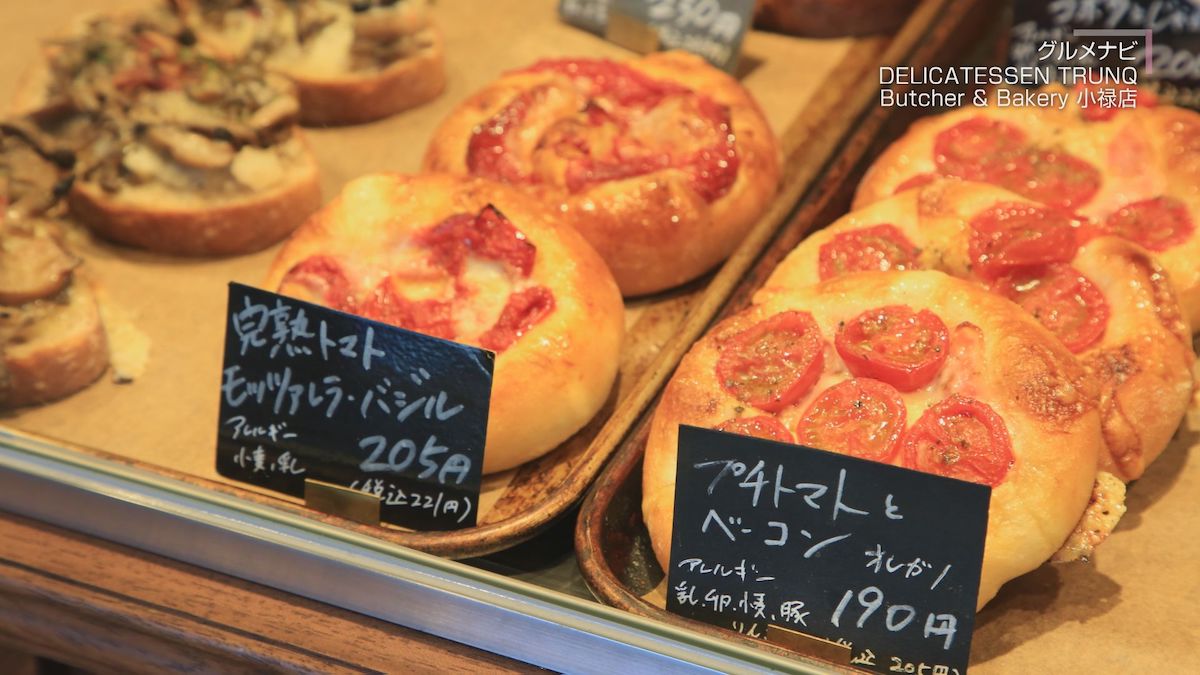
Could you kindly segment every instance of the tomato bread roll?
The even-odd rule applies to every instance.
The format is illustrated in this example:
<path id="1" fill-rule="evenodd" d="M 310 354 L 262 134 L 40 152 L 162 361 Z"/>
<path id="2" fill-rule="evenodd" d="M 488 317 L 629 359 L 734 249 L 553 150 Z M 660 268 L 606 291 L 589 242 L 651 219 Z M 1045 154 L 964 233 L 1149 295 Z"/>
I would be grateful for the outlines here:
<path id="1" fill-rule="evenodd" d="M 756 304 L 718 324 L 688 352 L 668 385 L 652 420 L 646 451 L 643 482 L 643 513 L 658 561 L 667 569 L 671 537 L 678 425 L 687 424 L 808 444 L 823 449 L 992 486 L 992 495 L 978 602 L 981 608 L 1005 581 L 1037 567 L 1063 546 L 1088 506 L 1096 473 L 1100 435 L 1096 390 L 1077 360 L 1028 315 L 977 286 L 936 272 L 854 274 L 803 288 L 776 288 L 758 293 Z M 875 370 L 866 369 L 870 350 L 888 353 Z"/>
<path id="2" fill-rule="evenodd" d="M 425 169 L 488 177 L 520 186 L 538 199 L 557 205 L 563 222 L 576 227 L 604 258 L 625 295 L 638 295 L 672 287 L 699 276 L 728 256 L 768 205 L 780 178 L 779 152 L 774 135 L 754 100 L 735 80 L 690 54 L 666 51 L 623 63 L 591 59 L 549 60 L 504 75 L 463 102 L 439 127 L 425 155 Z"/>
<path id="3" fill-rule="evenodd" d="M 876 160 L 860 185 L 854 202 L 857 208 L 939 177 L 987 182 L 1088 219 L 1093 227 L 1133 241 L 1152 252 L 1170 275 L 1192 330 L 1200 328 L 1200 234 L 1200 113 L 1157 103 L 1151 93 L 1124 87 L 1129 108 L 1105 108 L 1094 100 L 1086 107 L 1079 106 L 1081 91 L 1050 90 L 1070 98 L 1066 108 L 1009 107 L 963 108 L 917 122 Z"/>
<path id="4" fill-rule="evenodd" d="M 454 340 L 497 351 L 483 468 L 486 474 L 511 468 L 553 449 L 591 419 L 607 399 L 616 374 L 624 320 L 622 300 L 613 279 L 593 249 L 574 231 L 557 226 L 553 213 L 510 187 L 487 180 L 440 175 L 408 176 L 381 174 L 356 179 L 294 234 L 273 262 L 266 285 L 284 294 L 442 338 Z"/>
<path id="5" fill-rule="evenodd" d="M 764 287 L 797 287 L 857 271 L 889 269 L 933 269 L 973 281 L 1023 306 L 1079 357 L 1100 381 L 1102 425 L 1107 452 L 1102 455 L 1102 467 L 1127 481 L 1138 478 L 1167 445 L 1187 410 L 1194 386 L 1190 368 L 1195 359 L 1189 332 L 1168 276 L 1146 250 L 1121 238 L 1096 233 L 1065 214 L 989 184 L 940 180 L 855 210 L 802 242 L 776 269 Z"/>

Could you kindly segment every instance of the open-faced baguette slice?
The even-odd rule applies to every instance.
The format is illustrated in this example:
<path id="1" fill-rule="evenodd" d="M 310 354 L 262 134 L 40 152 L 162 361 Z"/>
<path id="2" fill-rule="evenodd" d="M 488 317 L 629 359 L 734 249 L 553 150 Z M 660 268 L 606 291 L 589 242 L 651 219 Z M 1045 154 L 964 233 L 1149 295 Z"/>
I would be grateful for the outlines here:
<path id="1" fill-rule="evenodd" d="M 45 111 L 67 109 L 88 120 L 87 137 L 68 139 L 79 155 L 69 205 L 80 221 L 101 235 L 122 243 L 159 252 L 188 255 L 220 255 L 257 251 L 284 237 L 321 204 L 316 161 L 296 126 L 298 106 L 291 83 L 252 64 L 217 61 L 188 46 L 195 40 L 168 14 L 148 13 L 80 19 L 67 37 L 47 43 L 44 66 L 50 74 L 49 78 L 29 77 L 27 82 L 44 89 L 20 94 L 21 108 Z"/>
<path id="2" fill-rule="evenodd" d="M 295 0 L 288 2 L 265 0 L 231 4 L 217 0 L 173 0 L 172 5 L 198 38 L 203 47 L 228 58 L 250 59 L 288 77 L 296 84 L 301 105 L 301 121 L 308 125 L 337 125 L 361 123 L 379 119 L 419 105 L 435 98 L 445 89 L 444 46 L 440 31 L 430 20 L 427 0 Z"/>
<path id="3" fill-rule="evenodd" d="M 0 346 L 3 358 L 0 362 L 0 407 L 15 407 L 46 402 L 64 397 L 85 387 L 101 376 L 108 364 L 107 344 L 95 298 L 87 282 L 77 277 L 56 295 L 14 307 L 0 306 Z"/>
<path id="4" fill-rule="evenodd" d="M 71 156 L 51 147 L 41 128 L 33 119 L 16 119 L 0 122 L 0 408 L 34 404 L 63 397 L 88 385 L 102 374 L 108 363 L 106 340 L 97 304 L 88 285 L 75 273 L 80 261 L 63 248 L 54 218 L 60 213 L 66 160 Z"/>
<path id="5" fill-rule="evenodd" d="M 271 188 L 218 199 L 177 191 L 156 185 L 127 187 L 111 193 L 100 184 L 87 180 L 78 180 L 67 198 L 71 212 L 82 223 L 105 238 L 157 252 L 187 255 L 228 255 L 260 250 L 284 238 L 321 204 L 316 162 L 303 139 L 295 138 L 277 149 L 288 168 L 282 179 Z"/>

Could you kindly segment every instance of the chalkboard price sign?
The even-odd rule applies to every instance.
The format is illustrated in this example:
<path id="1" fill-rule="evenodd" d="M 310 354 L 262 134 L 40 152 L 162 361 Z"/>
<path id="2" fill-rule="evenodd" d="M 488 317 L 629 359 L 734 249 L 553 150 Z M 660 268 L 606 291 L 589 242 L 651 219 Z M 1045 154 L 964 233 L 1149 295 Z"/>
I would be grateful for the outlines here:
<path id="1" fill-rule="evenodd" d="M 1087 69 L 1115 74 L 1118 80 L 1124 67 L 1136 70 L 1138 83 L 1153 88 L 1176 104 L 1200 109 L 1200 3 L 1195 0 L 1121 0 L 1117 2 L 1098 2 L 1094 0 L 1014 0 L 1009 60 L 1013 65 L 1045 67 L 1064 74 L 1067 80 L 1080 79 L 1071 71 Z"/>
<path id="2" fill-rule="evenodd" d="M 736 67 L 743 39 L 753 19 L 754 0 L 560 0 L 559 13 L 567 22 L 630 47 L 643 41 L 621 36 L 634 25 L 653 35 L 654 39 L 649 49 L 680 49 L 694 53 L 718 67 L 730 72 Z"/>
<path id="3" fill-rule="evenodd" d="M 991 488 L 804 447 L 681 425 L 680 430 L 667 610 L 752 636 L 769 638 L 772 625 L 851 646 L 852 664 L 881 672 L 965 673 L 967 667 L 986 531 Z"/>
<path id="4" fill-rule="evenodd" d="M 217 470 L 221 475 L 295 496 L 304 496 L 307 478 L 375 495 L 380 501 L 380 520 L 411 528 L 446 530 L 470 527 L 476 524 L 494 359 L 491 352 L 432 337 L 231 282 L 229 292 L 217 449 Z"/>

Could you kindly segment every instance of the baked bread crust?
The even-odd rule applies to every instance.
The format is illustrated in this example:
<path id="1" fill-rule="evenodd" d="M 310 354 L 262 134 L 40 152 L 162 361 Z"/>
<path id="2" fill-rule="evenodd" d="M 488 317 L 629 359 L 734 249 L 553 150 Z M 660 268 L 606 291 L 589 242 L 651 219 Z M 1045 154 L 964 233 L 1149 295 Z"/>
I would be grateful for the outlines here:
<path id="1" fill-rule="evenodd" d="M 434 99 L 442 93 L 446 84 L 444 61 L 444 40 L 440 29 L 431 25 L 421 32 L 428 37 L 429 45 L 415 55 L 395 61 L 377 72 L 348 73 L 339 77 L 314 77 L 297 70 L 282 68 L 276 69 L 296 83 L 300 104 L 300 118 L 302 123 L 309 126 L 329 126 L 358 124 L 381 119 L 418 106 Z"/>
<path id="2" fill-rule="evenodd" d="M 984 401 L 1002 418 L 1011 439 L 1013 462 L 1000 484 L 993 488 L 978 604 L 981 608 L 1005 581 L 1038 567 L 1061 547 L 1088 506 L 1096 473 L 1100 435 L 1096 390 L 1080 363 L 1027 314 L 975 285 L 935 272 L 853 274 L 804 288 L 760 291 L 754 306 L 718 324 L 687 353 L 666 388 L 651 423 L 644 464 L 643 513 L 658 561 L 667 569 L 671 538 L 678 424 L 688 424 L 711 428 L 730 418 L 763 414 L 730 395 L 716 378 L 715 366 L 728 337 L 766 318 L 788 310 L 810 311 L 826 342 L 823 374 L 809 393 L 777 414 L 789 430 L 816 395 L 849 376 L 832 346 L 837 326 L 866 310 L 891 304 L 934 311 L 955 334 L 950 340 L 950 354 L 937 377 L 927 386 L 904 395 L 909 426 L 932 404 L 955 392 Z"/>
<path id="3" fill-rule="evenodd" d="M 265 285 L 275 290 L 298 264 L 315 256 L 331 256 L 358 266 L 367 289 L 392 272 L 404 272 L 393 252 L 409 249 L 416 236 L 455 215 L 478 213 L 490 205 L 504 215 L 537 251 L 526 283 L 548 288 L 554 299 L 554 308 L 496 356 L 484 465 L 485 474 L 512 468 L 551 450 L 588 422 L 605 403 L 615 379 L 624 321 L 623 303 L 614 281 L 595 251 L 576 232 L 558 225 L 552 212 L 513 188 L 486 180 L 442 175 L 406 176 L 380 173 L 350 181 L 341 194 L 313 216 L 289 239 L 271 266 Z M 461 301 L 470 310 L 488 311 L 483 302 Z M 454 338 L 478 344 L 477 334 Z M 427 284 L 431 276 L 423 272 L 416 283 Z"/>
<path id="4" fill-rule="evenodd" d="M 1075 353 L 1098 379 L 1101 393 L 1100 408 L 1106 452 L 1102 453 L 1102 468 L 1127 481 L 1136 479 L 1166 447 L 1185 414 L 1192 396 L 1194 355 L 1189 331 L 1167 274 L 1146 250 L 1119 237 L 1101 236 L 1084 243 L 1068 263 L 1100 289 L 1110 313 L 1102 335 L 1088 347 Z M 917 266 L 984 283 L 972 273 L 969 246 L 972 217 L 997 204 L 1036 204 L 992 185 L 952 180 L 943 180 L 871 203 L 850 213 L 804 240 L 775 270 L 764 286 L 789 288 L 818 283 L 821 250 L 839 235 L 882 224 L 890 224 L 918 249 Z"/>
<path id="5" fill-rule="evenodd" d="M 1071 95 L 1066 109 L 1025 107 L 996 108 L 965 108 L 920 120 L 878 157 L 865 175 L 854 200 L 855 209 L 893 195 L 910 180 L 938 174 L 935 145 L 940 134 L 960 124 L 978 118 L 1001 122 L 1020 130 L 1030 144 L 1061 156 L 1074 157 L 1096 171 L 1099 181 L 1093 196 L 1067 207 L 1099 225 L 1128 205 L 1166 197 L 1185 207 L 1192 226 L 1186 237 L 1152 252 L 1170 275 L 1190 326 L 1200 329 L 1200 267 L 1194 263 L 1200 258 L 1200 113 L 1166 105 L 1151 107 L 1145 93 L 1139 93 L 1138 108 L 1111 109 L 1099 120 L 1078 106 L 1077 93 L 1055 88 L 1046 90 Z"/>
<path id="6" fill-rule="evenodd" d="M 3 364 L 0 370 L 0 408 L 39 404 L 62 398 L 86 387 L 100 377 L 108 366 L 107 342 L 95 298 L 87 282 L 77 277 L 55 297 L 36 301 L 56 305 L 46 315 L 25 332 L 29 339 L 22 342 L 2 345 Z M 0 306 L 0 313 L 20 310 Z"/>
<path id="7" fill-rule="evenodd" d="M 676 51 L 652 54 L 623 64 L 656 80 L 679 85 L 704 95 L 727 109 L 740 163 L 736 178 L 725 193 L 710 203 L 692 187 L 684 171 L 672 167 L 631 177 L 600 182 L 573 193 L 556 185 L 523 185 L 537 199 L 557 205 L 565 221 L 584 235 L 606 261 L 625 296 L 645 294 L 676 286 L 703 274 L 730 254 L 770 203 L 781 173 L 778 143 L 759 107 L 739 83 L 694 55 Z M 554 83 L 571 88 L 569 77 L 549 70 L 511 72 L 504 75 L 460 104 L 439 126 L 425 155 L 425 169 L 468 175 L 468 148 L 474 131 L 523 94 L 540 86 Z M 530 152 L 538 139 L 531 137 Z"/>
<path id="8" fill-rule="evenodd" d="M 230 198 L 206 200 L 184 195 L 163 199 L 132 199 L 120 192 L 110 194 L 94 183 L 76 179 L 68 196 L 68 205 L 73 215 L 82 223 L 101 236 L 120 243 L 162 253 L 192 256 L 232 255 L 259 251 L 283 239 L 322 204 L 317 163 L 303 138 L 297 137 L 287 142 L 295 151 L 296 161 L 287 168 L 286 176 L 280 184 L 261 192 L 251 192 Z"/>

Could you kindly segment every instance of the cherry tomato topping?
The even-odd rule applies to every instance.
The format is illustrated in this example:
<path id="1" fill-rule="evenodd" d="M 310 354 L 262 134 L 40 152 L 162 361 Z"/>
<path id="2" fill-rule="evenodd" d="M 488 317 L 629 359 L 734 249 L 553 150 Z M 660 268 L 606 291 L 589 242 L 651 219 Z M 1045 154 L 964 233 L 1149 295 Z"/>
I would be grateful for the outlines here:
<path id="1" fill-rule="evenodd" d="M 827 389 L 812 402 L 799 422 L 796 432 L 797 442 L 814 448 L 841 453 L 879 462 L 889 462 L 895 457 L 906 420 L 906 409 L 900 394 L 895 388 L 883 382 L 867 378 L 856 378 L 841 382 Z"/>
<path id="2" fill-rule="evenodd" d="M 1002 277 L 993 283 L 992 289 L 1020 305 L 1060 339 L 1073 352 L 1080 352 L 1096 343 L 1104 333 L 1110 314 L 1109 306 L 1100 290 L 1085 276 L 1069 265 L 1056 264 L 1021 271 Z"/>
<path id="3" fill-rule="evenodd" d="M 934 313 L 926 309 L 915 311 L 907 306 L 891 305 L 865 311 L 843 325 L 835 338 L 836 349 L 848 368 L 855 376 L 882 380 L 902 391 L 913 391 L 932 381 L 947 357 L 949 332 L 944 322 Z"/>
<path id="4" fill-rule="evenodd" d="M 970 222 L 971 232 L 968 249 L 974 272 L 985 279 L 995 278 L 1015 268 L 1049 263 L 1070 261 L 1076 253 L 1077 245 L 1071 219 L 1059 211 L 1029 204 L 1011 203 L 1000 203 L 976 215 Z"/>
<path id="5" fill-rule="evenodd" d="M 1027 149 L 1012 158 L 1004 167 L 995 167 L 984 180 L 1000 186 L 1028 198 L 1055 208 L 1069 210 L 1081 207 L 1090 201 L 1100 189 L 1101 176 L 1098 170 L 1088 162 L 1063 152 L 1038 149 Z"/>
<path id="6" fill-rule="evenodd" d="M 335 310 L 351 312 L 355 310 L 356 301 L 348 278 L 343 267 L 335 258 L 325 255 L 316 255 L 308 258 L 298 263 L 289 270 L 280 282 L 279 289 L 281 293 L 327 306 Z"/>
<path id="7" fill-rule="evenodd" d="M 723 388 L 741 401 L 768 412 L 777 412 L 794 403 L 812 388 L 822 372 L 824 344 L 815 320 L 808 312 L 786 311 L 768 318 L 734 335 L 725 342 L 716 366 L 716 374 Z"/>
<path id="8" fill-rule="evenodd" d="M 716 427 L 717 430 L 757 438 L 791 443 L 795 442 L 792 435 L 788 430 L 776 417 L 769 415 L 735 418 L 724 421 Z"/>
<path id="9" fill-rule="evenodd" d="M 918 258 L 919 251 L 894 225 L 883 224 L 837 234 L 819 249 L 819 276 L 822 281 L 849 273 L 865 271 L 908 270 L 920 269 Z"/>
<path id="10" fill-rule="evenodd" d="M 934 143 L 934 160 L 940 173 L 968 180 L 988 181 L 997 168 L 1002 167 L 1026 145 L 1026 136 L 1020 129 L 1010 124 L 985 117 L 974 117 L 938 133 Z"/>
<path id="11" fill-rule="evenodd" d="M 1107 231 L 1135 242 L 1152 251 L 1161 252 L 1187 241 L 1194 230 L 1195 226 L 1184 203 L 1172 197 L 1162 196 L 1129 204 L 1110 214 L 1106 220 L 1105 227 Z"/>
<path id="12" fill-rule="evenodd" d="M 543 286 L 536 286 L 511 294 L 496 323 L 480 337 L 479 342 L 482 347 L 498 352 L 505 350 L 547 316 L 555 310 L 555 300 L 551 291 Z"/>
<path id="13" fill-rule="evenodd" d="M 1003 482 L 1014 461 L 1011 442 L 1004 420 L 989 406 L 975 399 L 955 394 L 930 407 L 909 430 L 902 441 L 904 465 L 921 471 L 996 487 Z"/>

